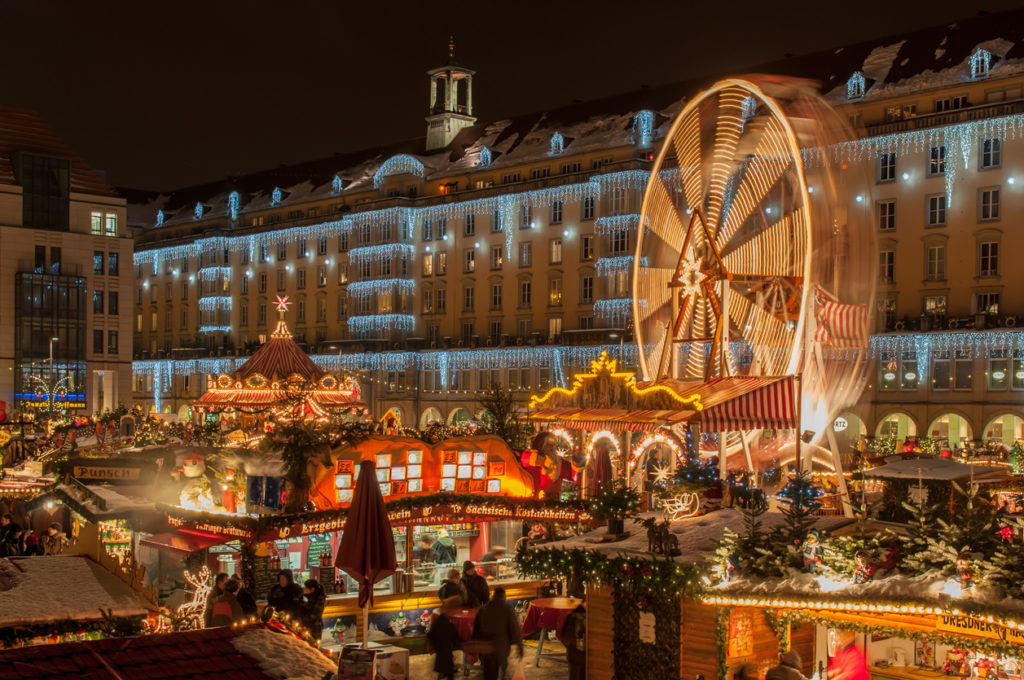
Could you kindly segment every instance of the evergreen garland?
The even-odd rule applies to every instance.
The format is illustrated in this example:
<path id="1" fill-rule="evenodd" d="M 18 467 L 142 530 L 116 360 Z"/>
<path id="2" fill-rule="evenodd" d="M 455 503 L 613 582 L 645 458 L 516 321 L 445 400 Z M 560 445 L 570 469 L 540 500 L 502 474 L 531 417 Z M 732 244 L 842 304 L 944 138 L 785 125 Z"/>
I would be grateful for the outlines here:
<path id="1" fill-rule="evenodd" d="M 599 552 L 580 548 L 555 548 L 535 547 L 518 552 L 515 558 L 520 574 L 540 579 L 566 579 L 609 586 L 615 585 L 634 590 L 659 593 L 662 597 L 675 598 L 685 594 L 691 595 L 699 592 L 701 571 L 694 565 L 678 563 L 672 560 L 653 560 L 642 557 L 609 556 Z"/>
<path id="2" fill-rule="evenodd" d="M 664 593 L 627 582 L 615 585 L 613 591 L 613 659 L 614 677 L 621 680 L 675 680 L 679 678 L 680 650 L 681 603 L 678 596 L 667 597 Z M 653 644 L 639 639 L 639 617 L 641 610 L 653 613 L 655 617 L 655 640 Z"/>

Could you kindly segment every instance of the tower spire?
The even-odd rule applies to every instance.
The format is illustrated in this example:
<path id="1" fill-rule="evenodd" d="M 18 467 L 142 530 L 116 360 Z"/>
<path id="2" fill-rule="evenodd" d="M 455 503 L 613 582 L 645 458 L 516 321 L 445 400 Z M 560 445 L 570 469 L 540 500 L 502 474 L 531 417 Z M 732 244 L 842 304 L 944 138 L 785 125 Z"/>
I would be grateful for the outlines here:
<path id="1" fill-rule="evenodd" d="M 449 38 L 448 47 L 448 51 L 449 63 L 453 63 L 454 59 L 455 44 L 454 35 L 450 33 Z"/>

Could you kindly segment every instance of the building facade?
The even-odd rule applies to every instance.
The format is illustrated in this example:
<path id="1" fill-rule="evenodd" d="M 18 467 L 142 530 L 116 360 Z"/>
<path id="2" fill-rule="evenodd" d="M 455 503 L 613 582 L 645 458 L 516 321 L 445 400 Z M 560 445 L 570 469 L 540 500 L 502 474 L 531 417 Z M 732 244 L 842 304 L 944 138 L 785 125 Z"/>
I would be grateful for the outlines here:
<path id="1" fill-rule="evenodd" d="M 131 401 L 132 349 L 130 344 L 133 242 L 126 230 L 126 204 L 34 112 L 0 106 L 0 336 L 0 396 L 8 412 L 25 407 L 56 408 L 86 416 Z"/>
<path id="2" fill-rule="evenodd" d="M 637 353 L 631 342 L 631 275 L 642 196 L 654 155 L 676 111 L 706 83 L 680 83 L 495 123 L 475 122 L 470 71 L 451 63 L 430 73 L 427 139 L 290 167 L 226 182 L 131 200 L 132 221 L 141 227 L 136 254 L 134 399 L 158 411 L 184 416 L 210 373 L 230 372 L 268 333 L 273 298 L 287 294 L 294 302 L 289 320 L 298 340 L 325 366 L 360 371 L 366 399 L 378 416 L 390 407 L 411 425 L 471 418 L 478 410 L 474 393 L 497 382 L 526 394 L 561 383 L 605 349 L 634 367 Z M 931 435 L 953 441 L 998 439 L 1009 442 L 1024 435 L 1024 329 L 1022 273 L 1010 258 L 1023 245 L 1014 223 L 1024 214 L 1024 102 L 1024 13 L 1015 11 L 753 69 L 819 80 L 823 96 L 848 116 L 858 138 L 849 143 L 807 152 L 805 163 L 832 163 L 861 180 L 845 182 L 838 199 L 847 211 L 868 211 L 877 234 L 880 280 L 871 353 L 876 364 L 861 404 L 843 416 L 847 434 Z"/>

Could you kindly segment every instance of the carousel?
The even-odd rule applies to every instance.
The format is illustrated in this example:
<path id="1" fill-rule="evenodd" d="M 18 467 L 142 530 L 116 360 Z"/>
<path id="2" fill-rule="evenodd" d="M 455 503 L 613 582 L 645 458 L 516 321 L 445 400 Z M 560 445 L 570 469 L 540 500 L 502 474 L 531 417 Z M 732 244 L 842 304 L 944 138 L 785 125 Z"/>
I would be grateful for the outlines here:
<path id="1" fill-rule="evenodd" d="M 295 343 L 284 318 L 290 304 L 286 295 L 277 297 L 278 323 L 269 340 L 231 375 L 209 376 L 207 392 L 194 403 L 196 413 L 209 418 L 238 420 L 243 429 L 253 429 L 270 416 L 279 421 L 304 420 L 326 422 L 333 417 L 347 416 L 358 417 L 366 414 L 366 407 L 359 399 L 359 386 L 352 376 L 335 376 L 323 370 Z"/>

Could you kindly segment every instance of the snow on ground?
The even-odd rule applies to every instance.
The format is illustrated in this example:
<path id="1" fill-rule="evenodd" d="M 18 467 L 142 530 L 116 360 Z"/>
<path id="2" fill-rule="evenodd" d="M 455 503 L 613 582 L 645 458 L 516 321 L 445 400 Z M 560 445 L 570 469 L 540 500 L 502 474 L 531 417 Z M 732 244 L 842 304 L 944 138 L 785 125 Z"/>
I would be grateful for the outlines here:
<path id="1" fill-rule="evenodd" d="M 322 653 L 288 633 L 276 632 L 266 628 L 255 628 L 233 638 L 231 642 L 240 652 L 257 660 L 264 672 L 275 678 L 294 680 L 320 680 L 328 673 L 335 673 L 338 666 Z"/>
<path id="2" fill-rule="evenodd" d="M 145 615 L 152 605 L 118 577 L 86 557 L 73 555 L 23 557 L 0 559 L 0 628 L 23 624 L 43 623 L 68 619 L 95 620 L 101 618 L 100 609 L 112 609 L 115 616 Z"/>

